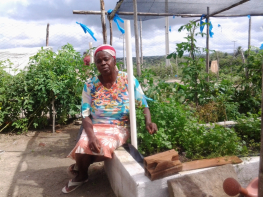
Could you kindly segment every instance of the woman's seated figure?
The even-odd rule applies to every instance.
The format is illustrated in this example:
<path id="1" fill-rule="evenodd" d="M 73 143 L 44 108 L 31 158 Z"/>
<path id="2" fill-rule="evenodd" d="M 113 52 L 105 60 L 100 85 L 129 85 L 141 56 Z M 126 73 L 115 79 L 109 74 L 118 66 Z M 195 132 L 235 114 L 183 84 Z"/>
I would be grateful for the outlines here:
<path id="1" fill-rule="evenodd" d="M 83 129 L 79 140 L 68 156 L 76 161 L 76 164 L 71 165 L 68 169 L 68 172 L 75 175 L 61 191 L 65 193 L 69 193 L 88 181 L 88 167 L 94 162 L 99 162 L 107 159 L 111 159 L 113 151 L 125 143 L 130 136 L 129 125 L 129 102 L 128 79 L 127 73 L 116 70 L 116 51 L 111 45 L 101 45 L 95 50 L 94 55 L 95 63 L 100 74 L 101 75 L 88 79 L 84 86 L 82 94 L 82 119 Z M 147 102 L 139 83 L 135 77 L 133 79 L 136 105 L 144 106 L 144 111 L 146 124 L 146 128 L 151 135 L 157 131 L 157 125 L 151 122 L 151 117 Z"/>

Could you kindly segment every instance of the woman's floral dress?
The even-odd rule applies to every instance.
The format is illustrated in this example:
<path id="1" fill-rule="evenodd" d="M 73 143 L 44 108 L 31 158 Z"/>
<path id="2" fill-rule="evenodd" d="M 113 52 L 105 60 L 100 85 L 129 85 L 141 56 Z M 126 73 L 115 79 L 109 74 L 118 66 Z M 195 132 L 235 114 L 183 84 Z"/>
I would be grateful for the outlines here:
<path id="1" fill-rule="evenodd" d="M 129 103 L 128 82 L 128 78 L 127 73 L 119 71 L 116 81 L 109 90 L 103 86 L 98 77 L 94 77 L 88 80 L 84 85 L 82 96 L 82 114 L 83 118 L 91 115 L 93 125 L 93 129 L 94 133 L 99 141 L 100 141 L 101 147 L 100 153 L 95 153 L 91 151 L 88 145 L 88 137 L 86 133 L 83 129 L 80 139 L 74 148 L 70 153 L 68 157 L 75 159 L 75 153 L 87 154 L 94 155 L 102 155 L 106 157 L 111 158 L 114 150 L 126 142 L 130 135 L 129 130 Z M 136 104 L 142 105 L 148 107 L 144 94 L 139 84 L 138 80 L 134 76 L 134 87 Z"/>

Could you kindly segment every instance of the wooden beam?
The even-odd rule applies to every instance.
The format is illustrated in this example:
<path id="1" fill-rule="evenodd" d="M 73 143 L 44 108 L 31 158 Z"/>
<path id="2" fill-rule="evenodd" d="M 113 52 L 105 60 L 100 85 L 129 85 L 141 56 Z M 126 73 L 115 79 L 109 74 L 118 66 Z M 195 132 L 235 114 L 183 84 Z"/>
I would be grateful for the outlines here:
<path id="1" fill-rule="evenodd" d="M 114 9 L 111 13 L 112 14 L 108 15 L 109 20 L 112 20 L 114 18 L 114 14 L 115 15 L 117 11 L 120 7 L 123 1 L 124 0 L 119 0 L 116 5 Z"/>
<path id="2" fill-rule="evenodd" d="M 211 16 L 211 15 L 208 17 L 247 17 L 247 15 L 230 14 L 226 14 L 222 15 L 224 14 L 218 14 L 220 15 L 215 15 Z M 201 17 L 203 15 L 199 14 L 185 14 L 183 15 L 179 15 L 183 18 L 197 17 Z M 263 16 L 263 13 L 258 13 L 260 14 L 250 14 L 250 16 Z"/>
<path id="3" fill-rule="evenodd" d="M 179 16 L 183 18 L 196 17 L 200 17 L 203 15 L 201 14 L 184 14 L 166 13 L 151 13 L 141 12 L 137 12 L 137 16 Z M 73 10 L 73 14 L 77 14 L 92 15 L 101 15 L 101 11 L 89 11 Z M 208 17 L 244 17 L 248 15 L 240 14 L 218 14 L 216 15 L 211 15 Z M 131 12 L 118 12 L 118 15 L 132 15 L 135 13 Z M 258 13 L 256 14 L 250 14 L 250 16 L 263 16 L 263 13 Z M 105 14 L 106 15 L 108 15 L 106 11 Z"/>
<path id="4" fill-rule="evenodd" d="M 49 44 L 49 23 L 47 24 L 46 33 L 46 46 L 50 45 Z"/>
<path id="5" fill-rule="evenodd" d="M 139 51 L 139 43 L 138 28 L 137 10 L 137 0 L 133 0 L 134 14 L 134 26 L 135 40 L 136 56 L 137 73 L 138 76 L 142 75 L 141 74 L 140 60 Z"/>
<path id="6" fill-rule="evenodd" d="M 106 25 L 105 16 L 106 12 L 105 11 L 104 0 L 100 0 L 101 16 L 102 29 L 103 39 L 103 44 L 107 44 L 107 34 Z"/>
<path id="7" fill-rule="evenodd" d="M 206 51 L 207 49 L 206 54 L 206 71 L 208 75 L 209 73 L 209 17 L 207 17 L 207 26 L 206 24 L 207 28 L 207 30 L 206 34 L 207 32 L 206 39 Z M 207 7 L 207 16 L 209 16 L 209 7 Z M 207 76 L 207 82 L 209 82 L 209 76 Z"/>
<path id="8" fill-rule="evenodd" d="M 230 6 L 219 11 L 215 12 L 210 15 L 205 16 L 207 17 L 210 17 L 218 14 L 233 8 L 244 3 L 250 1 L 248 0 L 243 0 Z M 195 22 L 199 21 L 200 20 L 196 20 Z"/>

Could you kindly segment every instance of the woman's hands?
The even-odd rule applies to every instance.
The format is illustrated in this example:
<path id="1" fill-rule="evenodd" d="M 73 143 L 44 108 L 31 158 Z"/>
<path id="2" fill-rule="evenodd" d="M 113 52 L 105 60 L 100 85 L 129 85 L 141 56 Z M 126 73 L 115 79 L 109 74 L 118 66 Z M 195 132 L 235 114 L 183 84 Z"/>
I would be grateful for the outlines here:
<path id="1" fill-rule="evenodd" d="M 158 129 L 156 124 L 151 122 L 150 123 L 146 123 L 146 128 L 150 134 L 152 134 L 156 133 L 156 132 Z"/>
<path id="2" fill-rule="evenodd" d="M 100 153 L 101 149 L 101 146 L 99 141 L 95 135 L 94 134 L 91 136 L 89 136 L 89 143 L 88 145 L 91 151 L 96 153 Z"/>
<path id="3" fill-rule="evenodd" d="M 90 117 L 86 117 L 82 119 L 83 127 L 85 131 L 87 134 L 89 140 L 89 144 L 88 145 L 91 151 L 95 153 L 100 153 L 101 149 L 101 145 L 99 141 L 95 135 L 94 134 L 92 121 L 91 121 Z"/>
<path id="4" fill-rule="evenodd" d="M 146 128 L 150 134 L 154 134 L 158 129 L 156 124 L 151 122 L 151 116 L 149 108 L 145 107 L 144 109 L 145 119 L 146 124 Z"/>

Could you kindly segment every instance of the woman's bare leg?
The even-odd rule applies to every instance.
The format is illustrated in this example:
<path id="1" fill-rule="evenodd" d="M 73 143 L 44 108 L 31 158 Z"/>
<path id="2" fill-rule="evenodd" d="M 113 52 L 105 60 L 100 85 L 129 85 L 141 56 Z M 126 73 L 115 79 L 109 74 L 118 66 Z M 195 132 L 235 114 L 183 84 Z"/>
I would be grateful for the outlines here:
<path id="1" fill-rule="evenodd" d="M 107 158 L 103 156 L 97 156 L 93 155 L 83 154 L 76 153 L 75 160 L 76 158 L 76 164 L 78 169 L 78 173 L 76 177 L 71 181 L 76 182 L 80 182 L 85 181 L 88 177 L 88 169 L 91 163 L 92 164 L 94 162 L 99 162 L 104 161 L 109 158 Z"/>
<path id="2" fill-rule="evenodd" d="M 75 155 L 76 163 L 76 164 L 78 168 L 78 173 L 76 177 L 71 181 L 76 182 L 80 182 L 84 181 L 88 178 L 88 174 L 87 172 L 90 165 L 93 161 L 93 157 L 92 155 L 76 153 Z"/>

